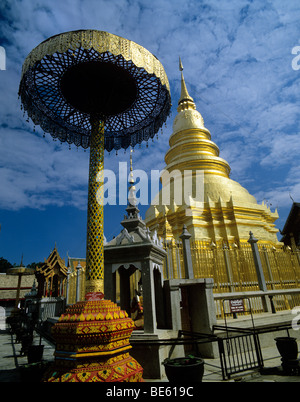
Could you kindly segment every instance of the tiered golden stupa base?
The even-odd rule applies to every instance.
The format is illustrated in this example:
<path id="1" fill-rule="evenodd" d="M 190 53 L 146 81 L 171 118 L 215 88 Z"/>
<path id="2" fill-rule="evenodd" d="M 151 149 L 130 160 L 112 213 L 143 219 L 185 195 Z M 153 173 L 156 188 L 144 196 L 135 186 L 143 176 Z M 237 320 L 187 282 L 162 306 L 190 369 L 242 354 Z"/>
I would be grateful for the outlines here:
<path id="1" fill-rule="evenodd" d="M 141 382 L 143 371 L 141 365 L 127 352 L 131 347 L 129 339 L 134 328 L 133 320 L 113 302 L 99 298 L 97 294 L 89 293 L 85 301 L 77 303 L 69 307 L 52 329 L 52 333 L 56 343 L 54 366 L 49 369 L 45 376 L 45 381 L 50 382 Z"/>

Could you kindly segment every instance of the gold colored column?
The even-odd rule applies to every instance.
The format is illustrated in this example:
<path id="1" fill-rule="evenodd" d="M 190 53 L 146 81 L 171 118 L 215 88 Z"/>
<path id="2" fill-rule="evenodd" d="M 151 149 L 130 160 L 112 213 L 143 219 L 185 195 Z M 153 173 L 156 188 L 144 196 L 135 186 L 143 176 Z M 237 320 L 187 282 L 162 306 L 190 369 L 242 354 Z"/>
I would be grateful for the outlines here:
<path id="1" fill-rule="evenodd" d="M 104 237 L 103 200 L 103 180 L 104 158 L 104 123 L 96 118 L 91 118 L 92 129 L 91 134 L 90 152 L 89 173 L 88 207 L 87 230 L 87 246 L 86 255 L 87 273 L 86 292 L 93 292 L 104 291 L 103 281 L 104 277 L 104 256 L 103 241 Z"/>

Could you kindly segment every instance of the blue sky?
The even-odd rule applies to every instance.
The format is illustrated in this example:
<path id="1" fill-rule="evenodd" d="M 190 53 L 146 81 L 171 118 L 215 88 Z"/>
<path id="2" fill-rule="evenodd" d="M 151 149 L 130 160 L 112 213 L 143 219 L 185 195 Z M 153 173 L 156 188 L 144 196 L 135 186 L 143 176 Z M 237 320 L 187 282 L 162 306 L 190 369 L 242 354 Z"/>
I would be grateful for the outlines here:
<path id="1" fill-rule="evenodd" d="M 87 188 L 89 151 L 54 142 L 48 133 L 44 139 L 39 127 L 34 133 L 32 123 L 27 123 L 22 113 L 17 95 L 23 61 L 33 48 L 48 37 L 66 31 L 80 29 L 95 29 L 107 31 L 134 41 L 143 46 L 157 56 L 164 66 L 170 82 L 173 107 L 172 114 L 157 141 L 134 151 L 134 168 L 139 169 L 163 169 L 180 89 L 180 74 L 178 68 L 178 56 L 182 59 L 187 87 L 215 142 L 220 147 L 220 155 L 230 163 L 232 169 L 231 178 L 241 183 L 259 202 L 266 201 L 273 211 L 277 207 L 280 216 L 276 226 L 282 229 L 292 203 L 290 196 L 296 201 L 300 201 L 300 178 L 299 161 L 300 147 L 299 124 L 300 70 L 292 69 L 292 49 L 300 45 L 300 1 L 230 0 L 63 0 L 2 0 L 0 6 L 0 44 L 6 51 L 6 70 L 0 70 L 0 255 L 12 262 L 19 263 L 23 254 L 25 264 L 45 260 L 56 243 L 62 257 L 85 257 Z M 120 232 L 125 206 L 106 206 L 105 211 L 105 234 L 108 240 Z M 118 162 L 129 161 L 129 154 L 122 151 L 117 154 L 105 155 L 105 168 L 118 171 Z M 147 207 L 142 206 L 141 210 L 143 217 Z"/>

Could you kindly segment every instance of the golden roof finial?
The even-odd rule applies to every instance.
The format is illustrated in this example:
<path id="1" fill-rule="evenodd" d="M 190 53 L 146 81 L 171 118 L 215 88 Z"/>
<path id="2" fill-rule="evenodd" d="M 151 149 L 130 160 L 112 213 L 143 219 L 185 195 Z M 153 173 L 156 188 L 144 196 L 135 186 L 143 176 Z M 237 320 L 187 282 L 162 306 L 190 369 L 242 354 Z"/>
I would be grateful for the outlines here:
<path id="1" fill-rule="evenodd" d="M 185 109 L 189 108 L 196 109 L 196 107 L 193 98 L 189 95 L 185 82 L 183 74 L 183 67 L 180 56 L 179 59 L 179 69 L 181 72 L 181 94 L 178 103 L 180 110 L 177 111 L 180 111 L 181 109 L 180 105 L 184 106 L 184 110 Z"/>
<path id="2" fill-rule="evenodd" d="M 136 189 L 134 183 L 135 183 L 133 175 L 133 171 L 132 154 L 133 150 L 131 147 L 130 156 L 130 174 L 129 181 L 130 187 L 129 185 L 128 199 L 129 205 L 134 206 L 135 206 L 137 202 L 135 193 L 136 191 Z"/>
<path id="3" fill-rule="evenodd" d="M 183 74 L 183 67 L 180 56 L 179 59 L 179 69 L 181 72 L 181 93 L 180 98 L 178 104 L 179 104 L 185 101 L 190 101 L 194 103 L 194 102 L 193 98 L 189 95 L 188 90 L 187 90 Z"/>
<path id="4" fill-rule="evenodd" d="M 133 173 L 133 169 L 132 156 L 133 149 L 131 147 L 130 154 L 130 176 L 129 183 L 132 184 L 134 183 Z"/>
<path id="5" fill-rule="evenodd" d="M 182 71 L 183 71 L 183 67 L 180 56 L 179 57 L 179 70 Z"/>

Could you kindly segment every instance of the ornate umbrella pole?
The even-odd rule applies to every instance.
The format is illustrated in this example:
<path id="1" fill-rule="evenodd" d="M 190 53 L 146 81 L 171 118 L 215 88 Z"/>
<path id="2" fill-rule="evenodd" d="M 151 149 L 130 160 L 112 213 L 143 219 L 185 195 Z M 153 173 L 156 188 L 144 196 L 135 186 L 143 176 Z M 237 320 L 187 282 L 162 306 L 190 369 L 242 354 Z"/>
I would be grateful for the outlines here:
<path id="1" fill-rule="evenodd" d="M 50 38 L 38 45 L 28 56 L 24 62 L 19 92 L 23 106 L 32 120 L 55 138 L 86 148 L 90 147 L 87 233 L 87 251 L 86 255 L 88 279 L 86 300 L 70 306 L 54 326 L 52 331 L 56 344 L 54 367 L 47 374 L 47 381 L 141 381 L 143 369 L 128 353 L 130 346 L 129 339 L 134 327 L 132 319 L 115 304 L 102 298 L 104 269 L 103 234 L 103 182 L 104 150 L 110 151 L 135 145 L 154 137 L 170 112 L 171 102 L 168 79 L 163 68 L 158 59 L 145 49 L 133 42 L 106 32 L 91 30 L 81 30 L 61 34 Z"/>
<path id="2" fill-rule="evenodd" d="M 88 274 L 86 288 L 86 292 L 103 292 L 104 266 L 104 251 L 103 247 L 104 231 L 103 196 L 103 189 L 104 147 L 104 123 L 98 117 L 91 117 L 91 124 L 92 128 L 91 133 L 90 151 L 89 174 L 88 207 L 87 230 L 86 262 Z"/>

